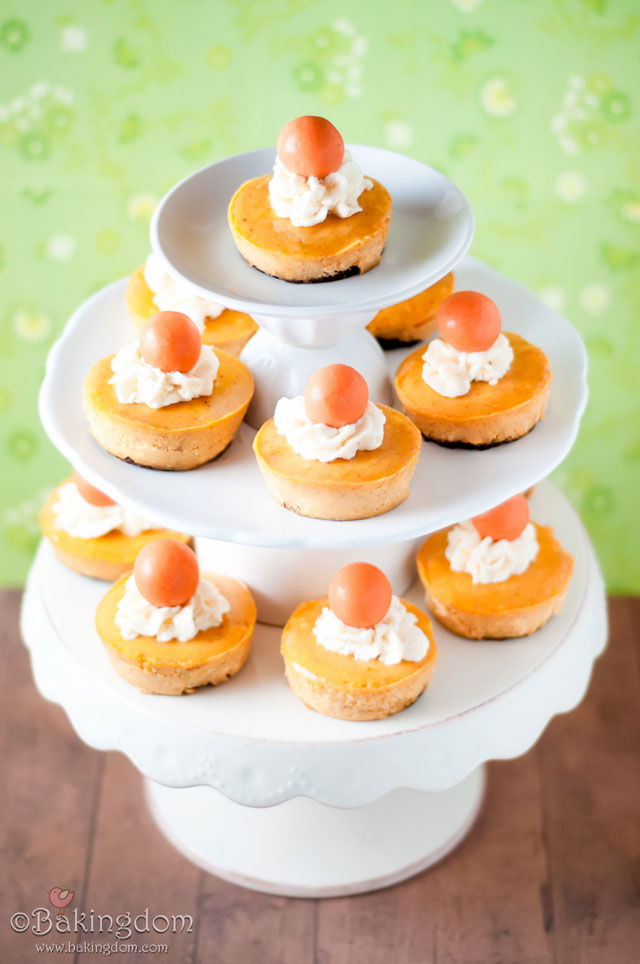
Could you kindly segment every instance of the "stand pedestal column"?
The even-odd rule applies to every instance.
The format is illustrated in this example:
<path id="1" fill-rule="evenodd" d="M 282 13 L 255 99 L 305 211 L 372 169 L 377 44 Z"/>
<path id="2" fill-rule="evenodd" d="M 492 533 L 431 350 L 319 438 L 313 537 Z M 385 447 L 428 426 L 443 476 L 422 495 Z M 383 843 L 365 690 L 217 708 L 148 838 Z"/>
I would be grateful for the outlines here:
<path id="1" fill-rule="evenodd" d="M 401 788 L 366 806 L 350 809 L 333 808 L 300 796 L 271 808 L 250 808 L 234 803 L 208 787 L 170 788 L 146 780 L 147 795 L 152 814 L 163 833 L 182 854 L 210 873 L 244 887 L 268 893 L 297 897 L 334 897 L 366 892 L 395 884 L 426 869 L 454 849 L 471 828 L 479 812 L 485 784 L 484 766 L 477 768 L 458 785 L 436 794 Z"/>
<path id="2" fill-rule="evenodd" d="M 251 370 L 255 383 L 255 393 L 245 419 L 252 427 L 258 428 L 272 416 L 277 401 L 282 397 L 291 397 L 303 393 L 308 379 L 318 368 L 335 363 L 347 364 L 357 369 L 367 381 L 371 399 L 379 403 L 390 405 L 392 401 L 392 391 L 383 352 L 374 338 L 365 330 L 358 330 L 336 344 L 309 346 L 304 346 L 287 341 L 262 327 L 242 350 L 241 359 Z"/>
<path id="3" fill-rule="evenodd" d="M 328 585 L 335 572 L 343 566 L 355 562 L 368 562 L 384 570 L 396 595 L 404 595 L 414 583 L 416 568 L 415 557 L 423 539 L 402 541 L 389 544 L 349 548 L 315 548 L 306 550 L 302 566 L 300 549 L 277 549 L 249 546 L 195 537 L 195 546 L 202 572 L 222 572 L 245 583 L 249 588 L 256 602 L 260 622 L 282 627 L 302 599 L 320 598 L 326 595 Z"/>

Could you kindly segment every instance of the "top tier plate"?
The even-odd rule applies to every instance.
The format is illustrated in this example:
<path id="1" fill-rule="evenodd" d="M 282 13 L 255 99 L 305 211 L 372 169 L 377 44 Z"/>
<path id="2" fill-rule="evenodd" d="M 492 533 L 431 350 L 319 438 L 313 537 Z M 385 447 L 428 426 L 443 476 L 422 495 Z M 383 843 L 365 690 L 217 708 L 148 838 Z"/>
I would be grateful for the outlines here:
<path id="1" fill-rule="evenodd" d="M 275 158 L 275 148 L 265 148 L 227 158 L 191 174 L 170 191 L 157 208 L 151 226 L 151 243 L 154 251 L 171 271 L 223 305 L 251 314 L 305 317 L 377 310 L 417 294 L 452 270 L 469 248 L 475 227 L 470 204 L 457 187 L 440 173 L 414 159 L 376 147 L 346 145 L 366 174 L 380 181 L 392 195 L 393 208 L 386 248 L 379 266 L 365 274 L 323 284 L 292 284 L 265 275 L 246 264 L 237 251 L 227 224 L 227 208 L 232 195 L 243 182 L 271 171 Z"/>

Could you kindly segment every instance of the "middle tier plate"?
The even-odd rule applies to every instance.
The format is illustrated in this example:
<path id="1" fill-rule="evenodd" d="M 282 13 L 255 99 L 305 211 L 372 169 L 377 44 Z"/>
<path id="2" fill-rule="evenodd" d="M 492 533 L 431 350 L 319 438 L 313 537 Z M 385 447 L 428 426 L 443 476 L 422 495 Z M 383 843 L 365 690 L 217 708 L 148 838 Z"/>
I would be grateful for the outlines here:
<path id="1" fill-rule="evenodd" d="M 411 539 L 480 513 L 547 476 L 561 462 L 573 444 L 587 397 L 585 350 L 578 335 L 567 320 L 541 303 L 531 292 L 473 258 L 466 258 L 455 271 L 456 289 L 477 289 L 494 299 L 502 312 L 503 326 L 540 346 L 549 357 L 553 379 L 547 416 L 526 438 L 480 452 L 446 448 L 424 441 L 418 466 L 412 481 L 410 499 L 389 513 L 369 519 L 347 522 L 332 522 L 305 518 L 283 508 L 270 497 L 250 446 L 255 432 L 244 423 L 230 447 L 219 459 L 188 473 L 153 471 L 122 462 L 102 450 L 90 435 L 82 407 L 82 381 L 91 364 L 136 336 L 124 303 L 125 281 L 118 281 L 96 293 L 75 312 L 49 357 L 39 402 L 42 420 L 50 439 L 84 477 L 112 497 L 158 524 L 215 540 L 270 547 L 346 547 L 376 545 Z M 407 352 L 400 349 L 386 354 L 391 377 Z"/>

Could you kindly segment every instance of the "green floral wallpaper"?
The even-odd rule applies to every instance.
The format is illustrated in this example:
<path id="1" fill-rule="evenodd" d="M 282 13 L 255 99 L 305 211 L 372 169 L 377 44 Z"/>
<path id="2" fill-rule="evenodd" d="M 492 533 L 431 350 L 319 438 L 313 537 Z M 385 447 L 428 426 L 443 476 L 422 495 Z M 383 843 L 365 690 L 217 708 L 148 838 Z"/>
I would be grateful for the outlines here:
<path id="1" fill-rule="evenodd" d="M 97 288 L 133 269 L 148 252 L 148 221 L 158 199 L 185 173 L 229 153 L 273 143 L 282 123 L 300 113 L 328 114 L 348 139 L 385 145 L 420 158 L 449 174 L 470 197 L 478 220 L 473 253 L 528 285 L 577 324 L 589 348 L 591 399 L 577 446 L 554 476 L 585 518 L 612 591 L 640 591 L 638 492 L 640 488 L 640 307 L 639 303 L 640 223 L 640 5 L 634 0 L 208 0 L 4 0 L 0 10 L 0 138 L 2 219 L 0 225 L 0 440 L 4 469 L 0 486 L 0 580 L 7 584 L 22 580 L 38 538 L 36 513 L 45 493 L 67 468 L 39 427 L 36 398 L 47 352 L 75 305 Z"/>

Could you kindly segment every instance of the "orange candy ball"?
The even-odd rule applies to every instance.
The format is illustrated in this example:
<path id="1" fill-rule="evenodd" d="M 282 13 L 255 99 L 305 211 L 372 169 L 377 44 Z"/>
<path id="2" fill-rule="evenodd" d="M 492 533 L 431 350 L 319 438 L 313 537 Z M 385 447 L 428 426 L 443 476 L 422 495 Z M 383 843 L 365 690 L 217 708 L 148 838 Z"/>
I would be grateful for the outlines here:
<path id="1" fill-rule="evenodd" d="M 369 396 L 367 383 L 361 374 L 351 367 L 343 364 L 332 364 L 319 369 L 313 374 L 307 383 L 304 394 L 305 408 L 308 416 L 313 422 L 320 423 L 336 428 L 356 422 L 365 412 L 368 402 Z"/>
<path id="2" fill-rule="evenodd" d="M 115 501 L 113 500 L 89 483 L 73 469 L 72 478 L 77 490 L 83 499 L 88 503 L 95 506 L 101 506 L 116 505 Z"/>
<path id="3" fill-rule="evenodd" d="M 472 523 L 482 538 L 489 537 L 495 541 L 505 539 L 511 541 L 519 537 L 530 520 L 530 510 L 528 501 L 523 494 L 518 494 L 492 509 L 472 518 Z"/>
<path id="4" fill-rule="evenodd" d="M 330 583 L 328 595 L 330 608 L 343 623 L 358 628 L 372 628 L 385 617 L 390 607 L 392 596 L 392 587 L 385 574 L 376 566 L 363 562 L 346 565 L 336 573 Z"/>
<path id="5" fill-rule="evenodd" d="M 196 364 L 200 356 L 202 345 L 201 335 L 195 323 L 185 313 L 173 311 L 161 311 L 146 322 L 140 334 L 140 353 L 146 362 L 164 372 L 187 372 Z"/>
<path id="6" fill-rule="evenodd" d="M 280 132 L 277 143 L 277 154 L 287 171 L 306 177 L 312 176 L 323 178 L 340 168 L 344 154 L 344 142 L 338 130 L 327 119 L 317 116 L 301 116 L 287 123 Z"/>
<path id="7" fill-rule="evenodd" d="M 133 571 L 137 587 L 142 596 L 153 605 L 159 607 L 169 607 L 186 605 L 194 594 L 199 584 L 199 566 L 195 553 L 186 545 L 173 539 L 163 538 L 151 542 L 141 549 L 136 558 Z"/>
<path id="8" fill-rule="evenodd" d="M 439 331 L 442 339 L 458 351 L 469 352 L 485 351 L 493 345 L 501 331 L 501 316 L 497 305 L 485 295 L 474 291 L 462 291 L 451 294 L 439 307 L 436 316 Z"/>

